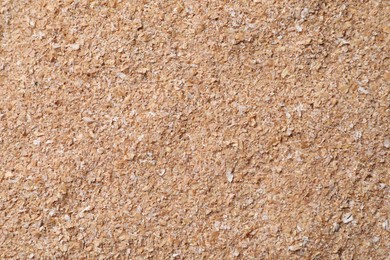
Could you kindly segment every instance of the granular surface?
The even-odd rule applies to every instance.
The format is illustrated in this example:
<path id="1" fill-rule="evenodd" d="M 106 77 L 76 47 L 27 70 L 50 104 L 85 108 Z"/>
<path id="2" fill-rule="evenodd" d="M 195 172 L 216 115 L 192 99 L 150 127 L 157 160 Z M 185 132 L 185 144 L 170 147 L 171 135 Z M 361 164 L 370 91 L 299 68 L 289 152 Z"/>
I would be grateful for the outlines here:
<path id="1" fill-rule="evenodd" d="M 310 1 L 255 0 L 251 1 L 168 1 L 0 0 L 0 258 L 5 259 L 286 259 L 388 259 L 390 250 L 390 159 L 390 84 L 389 58 L 390 6 L 388 1 L 361 0 L 347 1 L 314 0 Z"/>

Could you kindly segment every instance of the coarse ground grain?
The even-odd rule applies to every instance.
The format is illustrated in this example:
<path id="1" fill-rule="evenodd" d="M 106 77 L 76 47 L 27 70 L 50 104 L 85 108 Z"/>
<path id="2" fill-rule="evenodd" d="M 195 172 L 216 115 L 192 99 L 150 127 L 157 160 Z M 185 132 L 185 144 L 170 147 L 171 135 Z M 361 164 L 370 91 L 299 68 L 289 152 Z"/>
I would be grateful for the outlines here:
<path id="1" fill-rule="evenodd" d="M 0 259 L 78 259 L 93 258 L 146 259 L 388 259 L 390 250 L 390 161 L 389 157 L 390 141 L 389 1 L 354 0 L 346 1 L 317 0 L 307 1 L 258 0 L 250 1 L 169 1 L 1 0 L 0 99 Z"/>

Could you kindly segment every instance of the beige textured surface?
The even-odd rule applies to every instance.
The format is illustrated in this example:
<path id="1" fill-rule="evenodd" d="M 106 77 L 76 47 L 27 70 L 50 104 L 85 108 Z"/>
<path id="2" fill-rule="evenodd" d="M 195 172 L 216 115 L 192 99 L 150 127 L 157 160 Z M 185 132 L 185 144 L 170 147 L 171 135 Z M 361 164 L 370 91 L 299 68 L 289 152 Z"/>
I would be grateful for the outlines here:
<path id="1" fill-rule="evenodd" d="M 47 1 L 1 0 L 0 95 L 0 258 L 71 259 L 93 258 L 214 259 L 384 259 L 390 257 L 389 153 L 390 143 L 389 1 L 383 1 L 183 1 Z"/>

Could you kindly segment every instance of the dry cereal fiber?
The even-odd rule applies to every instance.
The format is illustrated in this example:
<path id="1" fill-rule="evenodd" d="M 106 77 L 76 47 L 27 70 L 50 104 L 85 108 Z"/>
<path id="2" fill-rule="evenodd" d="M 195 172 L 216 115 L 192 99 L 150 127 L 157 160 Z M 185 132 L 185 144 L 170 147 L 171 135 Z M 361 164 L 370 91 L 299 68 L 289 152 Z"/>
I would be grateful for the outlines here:
<path id="1" fill-rule="evenodd" d="M 390 245 L 390 56 L 390 2 L 383 0 L 253 0 L 249 1 L 141 0 L 0 0 L 0 259 L 389 259 Z"/>

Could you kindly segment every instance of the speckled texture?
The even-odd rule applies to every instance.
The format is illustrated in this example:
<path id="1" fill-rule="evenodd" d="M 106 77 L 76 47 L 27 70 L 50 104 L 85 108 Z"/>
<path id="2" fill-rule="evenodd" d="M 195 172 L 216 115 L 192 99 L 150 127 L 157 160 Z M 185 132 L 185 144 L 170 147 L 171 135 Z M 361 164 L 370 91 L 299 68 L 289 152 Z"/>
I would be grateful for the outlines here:
<path id="1" fill-rule="evenodd" d="M 390 199 L 390 142 L 389 1 L 383 1 L 123 1 L 48 1 L 1 0 L 0 17 L 0 258 L 27 259 L 105 259 L 112 258 L 127 259 L 385 259 L 390 257 Z"/>

